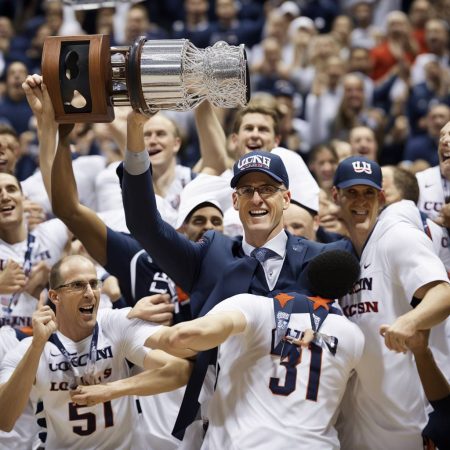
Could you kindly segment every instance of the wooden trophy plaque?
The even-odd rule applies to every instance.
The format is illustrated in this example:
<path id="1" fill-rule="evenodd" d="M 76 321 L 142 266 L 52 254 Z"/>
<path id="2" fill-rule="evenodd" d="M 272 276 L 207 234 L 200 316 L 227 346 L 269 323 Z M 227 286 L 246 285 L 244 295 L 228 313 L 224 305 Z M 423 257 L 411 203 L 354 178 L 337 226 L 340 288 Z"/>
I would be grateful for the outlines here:
<path id="1" fill-rule="evenodd" d="M 85 35 L 83 36 L 50 37 L 45 40 L 43 49 L 42 64 L 42 74 L 55 110 L 55 120 L 60 123 L 101 122 L 110 122 L 115 119 L 111 95 L 112 85 L 112 76 L 109 35 Z"/>

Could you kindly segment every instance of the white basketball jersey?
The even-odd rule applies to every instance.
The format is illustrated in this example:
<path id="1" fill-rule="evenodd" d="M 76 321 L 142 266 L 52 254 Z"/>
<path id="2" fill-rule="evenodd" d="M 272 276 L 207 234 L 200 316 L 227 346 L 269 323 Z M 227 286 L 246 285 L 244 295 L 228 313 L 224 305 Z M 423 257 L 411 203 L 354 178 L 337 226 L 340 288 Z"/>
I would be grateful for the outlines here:
<path id="1" fill-rule="evenodd" d="M 212 309 L 210 314 L 239 310 L 246 316 L 247 326 L 243 333 L 230 338 L 220 346 L 218 360 L 219 369 L 217 388 L 209 404 L 207 413 L 209 424 L 202 449 L 280 449 L 284 448 L 307 449 L 339 449 L 340 445 L 334 427 L 335 414 L 344 392 L 349 375 L 359 360 L 364 342 L 362 332 L 341 315 L 329 314 L 323 323 L 321 332 L 339 339 L 335 356 L 327 348 L 317 347 L 312 350 L 296 348 L 287 357 L 281 358 L 274 341 L 275 319 L 272 299 L 248 294 L 240 294 L 223 301 Z M 311 328 L 310 313 L 294 314 L 290 315 L 289 327 L 291 331 L 298 332 Z"/>
<path id="2" fill-rule="evenodd" d="M 51 449 L 69 448 L 74 449 L 125 449 L 130 448 L 133 436 L 133 429 L 137 415 L 134 397 L 123 397 L 91 407 L 75 405 L 71 402 L 69 392 L 71 368 L 55 344 L 47 342 L 41 357 L 31 395 L 33 401 L 42 400 L 47 435 L 45 441 L 45 447 Z M 119 310 L 101 310 L 98 315 L 99 331 L 94 375 L 98 382 L 104 383 L 128 377 L 131 373 L 126 360 L 142 367 L 148 349 L 143 346 L 144 341 L 160 327 L 141 320 L 130 320 L 126 318 L 129 308 Z M 90 352 L 91 335 L 80 342 L 74 342 L 57 332 L 59 339 L 70 354 L 78 383 L 85 372 Z M 26 338 L 14 349 L 6 355 L 1 365 L 0 382 L 6 382 L 31 344 L 32 338 Z"/>
<path id="3" fill-rule="evenodd" d="M 439 165 L 438 165 L 417 173 L 416 176 L 419 186 L 420 193 L 419 195 L 418 208 L 422 211 L 426 213 L 429 217 L 433 219 L 437 217 L 445 201 L 444 196 L 444 192 L 442 184 L 442 179 Z"/>
<path id="4" fill-rule="evenodd" d="M 358 449 L 423 450 L 421 432 L 426 422 L 424 395 L 411 352 L 400 354 L 390 351 L 379 334 L 380 324 L 391 324 L 400 316 L 411 310 L 410 304 L 417 289 L 432 281 L 447 280 L 445 268 L 434 252 L 432 243 L 422 230 L 420 217 L 413 202 L 402 201 L 391 205 L 381 213 L 377 224 L 365 246 L 360 261 L 361 271 L 359 281 L 355 283 L 352 293 L 342 299 L 341 304 L 344 314 L 352 321 L 359 325 L 365 336 L 364 352 L 356 371 L 356 375 L 343 403 L 342 420 L 339 425 L 342 448 Z"/>
<path id="5" fill-rule="evenodd" d="M 49 267 L 56 263 L 61 257 L 63 250 L 68 238 L 67 228 L 59 219 L 54 219 L 41 224 L 33 230 L 31 234 L 35 237 L 31 253 L 31 263 L 34 265 L 41 261 L 46 262 Z M 13 294 L 4 294 L 0 293 L 0 326 L 7 324 L 15 328 L 31 327 L 31 317 L 37 306 L 37 299 L 25 292 L 23 292 L 11 302 Z M 9 244 L 0 239 L 0 270 L 4 269 L 8 259 L 11 259 L 23 267 L 28 245 L 27 240 L 14 244 Z M 8 312 L 9 305 L 12 311 Z"/>

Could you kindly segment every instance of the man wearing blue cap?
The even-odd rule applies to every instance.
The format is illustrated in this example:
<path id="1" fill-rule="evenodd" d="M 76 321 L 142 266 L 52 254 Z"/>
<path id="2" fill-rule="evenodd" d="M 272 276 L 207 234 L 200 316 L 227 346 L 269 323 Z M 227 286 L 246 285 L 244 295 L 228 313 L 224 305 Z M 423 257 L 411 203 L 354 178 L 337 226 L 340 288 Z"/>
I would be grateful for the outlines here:
<path id="1" fill-rule="evenodd" d="M 129 113 L 129 126 L 133 133 L 128 133 L 128 150 L 125 157 L 122 189 L 128 228 L 165 272 L 190 296 L 192 317 L 202 316 L 223 299 L 242 293 L 266 295 L 275 290 L 292 290 L 309 294 L 309 285 L 303 272 L 310 259 L 328 249 L 350 249 L 349 243 L 344 241 L 331 244 L 320 244 L 287 234 L 283 228 L 283 211 L 290 203 L 289 181 L 286 169 L 280 157 L 272 153 L 257 151 L 246 153 L 234 165 L 234 175 L 230 185 L 235 189 L 233 196 L 233 206 L 239 213 L 244 230 L 244 238 L 231 238 L 209 230 L 199 242 L 191 242 L 179 234 L 169 225 L 162 220 L 157 211 L 152 183 L 148 153 L 144 151 L 142 129 L 143 117 L 135 113 Z M 199 354 L 197 364 L 187 390 L 184 403 L 195 412 L 198 408 L 197 397 L 206 369 L 203 365 L 214 359 L 210 354 Z M 177 436 L 182 436 L 182 431 L 191 418 L 177 422 Z"/>
<path id="2" fill-rule="evenodd" d="M 401 215 L 390 207 L 380 211 L 385 202 L 380 165 L 375 162 L 359 155 L 345 159 L 339 164 L 334 177 L 333 198 L 341 208 L 341 215 L 346 225 L 356 252 L 360 258 L 360 278 L 353 287 L 352 291 L 341 300 L 341 306 L 345 315 L 360 326 L 366 338 L 363 356 L 356 370 L 356 377 L 349 387 L 343 409 L 340 431 L 342 448 L 356 448 L 423 449 L 421 432 L 426 423 L 425 402 L 413 357 L 407 346 L 408 340 L 418 330 L 428 329 L 446 318 L 450 311 L 450 287 L 444 266 L 435 253 L 431 241 L 423 231 L 417 208 L 411 202 L 410 209 L 404 208 Z M 379 334 L 385 337 L 385 346 Z M 397 354 L 388 350 L 404 353 Z"/>

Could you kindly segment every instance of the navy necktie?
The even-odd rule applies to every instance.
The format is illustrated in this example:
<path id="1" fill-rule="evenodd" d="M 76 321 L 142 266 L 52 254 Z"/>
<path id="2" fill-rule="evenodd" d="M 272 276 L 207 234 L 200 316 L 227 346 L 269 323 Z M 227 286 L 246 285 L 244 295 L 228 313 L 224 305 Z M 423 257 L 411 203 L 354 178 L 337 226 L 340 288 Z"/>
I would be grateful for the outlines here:
<path id="1" fill-rule="evenodd" d="M 259 247 L 261 248 L 256 248 L 251 252 L 250 256 L 254 258 L 260 262 L 262 264 L 269 259 L 276 257 L 278 257 L 278 254 L 272 250 L 268 248 L 264 247 Z"/>

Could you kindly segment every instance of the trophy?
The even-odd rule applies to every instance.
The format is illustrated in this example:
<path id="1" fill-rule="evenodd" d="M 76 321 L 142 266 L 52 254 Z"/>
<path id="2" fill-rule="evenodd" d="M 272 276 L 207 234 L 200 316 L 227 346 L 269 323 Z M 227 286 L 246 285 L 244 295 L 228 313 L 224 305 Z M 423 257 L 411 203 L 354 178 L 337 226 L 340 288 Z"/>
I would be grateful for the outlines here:
<path id="1" fill-rule="evenodd" d="M 244 45 L 233 46 L 221 41 L 205 49 L 199 49 L 186 39 L 148 40 L 144 37 L 137 38 L 131 46 L 110 47 L 108 35 L 86 35 L 80 36 L 48 37 L 44 43 L 42 62 L 42 73 L 54 107 L 56 121 L 60 123 L 93 122 L 111 122 L 114 118 L 113 106 L 131 106 L 134 110 L 150 115 L 159 110 L 173 110 L 188 111 L 206 99 L 216 106 L 226 108 L 244 106 L 250 100 L 250 89 L 248 69 Z"/>

